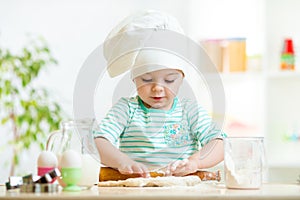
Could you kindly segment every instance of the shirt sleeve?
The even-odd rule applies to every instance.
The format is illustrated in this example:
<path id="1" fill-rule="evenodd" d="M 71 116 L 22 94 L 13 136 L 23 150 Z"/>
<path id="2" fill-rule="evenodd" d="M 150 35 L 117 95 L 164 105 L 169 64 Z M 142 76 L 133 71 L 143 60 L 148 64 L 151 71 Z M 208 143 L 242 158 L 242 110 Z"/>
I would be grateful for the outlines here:
<path id="1" fill-rule="evenodd" d="M 195 102 L 192 102 L 187 110 L 189 110 L 189 118 L 191 131 L 195 136 L 199 142 L 201 146 L 203 146 L 209 142 L 214 139 L 222 139 L 227 136 L 226 135 L 222 130 L 217 127 L 217 125 L 208 114 L 206 110 L 201 106 Z"/>
<path id="2" fill-rule="evenodd" d="M 105 138 L 109 141 L 114 145 L 117 146 L 118 144 L 119 138 L 120 136 L 123 132 L 127 125 L 127 124 L 129 117 L 129 108 L 128 99 L 124 98 L 121 98 L 109 111 L 105 117 L 101 121 L 93 130 L 93 134 L 94 138 L 101 137 Z"/>

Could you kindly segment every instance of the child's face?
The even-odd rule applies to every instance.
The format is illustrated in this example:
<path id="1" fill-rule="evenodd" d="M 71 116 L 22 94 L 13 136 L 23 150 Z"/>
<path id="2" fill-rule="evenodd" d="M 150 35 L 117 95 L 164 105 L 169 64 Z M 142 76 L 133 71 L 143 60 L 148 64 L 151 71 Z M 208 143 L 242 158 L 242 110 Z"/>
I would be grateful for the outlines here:
<path id="1" fill-rule="evenodd" d="M 146 73 L 134 79 L 137 89 L 138 94 L 144 103 L 146 107 L 151 108 L 164 110 L 168 110 L 173 106 L 173 101 L 177 94 L 183 79 L 183 75 L 181 71 L 174 69 L 162 69 L 164 70 L 153 71 L 155 72 Z"/>

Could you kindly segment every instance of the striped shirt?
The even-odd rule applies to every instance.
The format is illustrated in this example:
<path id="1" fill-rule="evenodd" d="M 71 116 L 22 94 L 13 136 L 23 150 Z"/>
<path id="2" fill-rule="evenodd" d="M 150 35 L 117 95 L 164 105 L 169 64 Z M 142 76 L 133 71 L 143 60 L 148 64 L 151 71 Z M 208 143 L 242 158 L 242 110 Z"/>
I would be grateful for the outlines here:
<path id="1" fill-rule="evenodd" d="M 135 161 L 140 162 L 150 167 L 157 167 L 164 166 L 176 160 L 187 158 L 197 151 L 204 145 L 215 138 L 222 138 L 226 135 L 217 129 L 206 111 L 194 101 L 184 99 L 180 101 L 175 97 L 172 108 L 168 111 L 156 109 L 146 108 L 138 96 L 130 98 L 121 98 L 111 109 L 99 125 L 97 129 L 93 131 L 95 137 L 104 137 Z"/>

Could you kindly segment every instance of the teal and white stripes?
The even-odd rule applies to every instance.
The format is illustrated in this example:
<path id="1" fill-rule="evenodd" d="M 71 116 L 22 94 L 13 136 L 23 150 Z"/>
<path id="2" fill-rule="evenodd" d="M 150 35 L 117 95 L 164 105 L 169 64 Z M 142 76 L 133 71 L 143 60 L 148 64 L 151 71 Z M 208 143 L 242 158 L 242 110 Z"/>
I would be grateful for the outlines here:
<path id="1" fill-rule="evenodd" d="M 174 101 L 172 109 L 168 111 L 146 108 L 142 103 L 138 96 L 134 98 L 122 98 L 114 105 L 106 116 L 99 125 L 98 129 L 94 131 L 94 137 L 104 137 L 118 147 L 123 152 L 133 159 L 137 161 L 153 167 L 163 166 L 178 159 L 183 159 L 188 157 L 211 140 L 215 138 L 221 138 L 225 136 L 220 130 L 215 127 L 205 110 L 195 102 L 184 99 L 180 101 L 176 98 Z"/>

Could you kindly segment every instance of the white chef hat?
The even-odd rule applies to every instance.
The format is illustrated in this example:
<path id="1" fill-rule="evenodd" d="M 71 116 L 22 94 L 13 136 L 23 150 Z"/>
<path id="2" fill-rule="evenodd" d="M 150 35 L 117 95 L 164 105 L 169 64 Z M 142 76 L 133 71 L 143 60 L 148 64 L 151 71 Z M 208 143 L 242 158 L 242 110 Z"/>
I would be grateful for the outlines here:
<path id="1" fill-rule="evenodd" d="M 113 77 L 117 76 L 131 69 L 131 78 L 133 79 L 145 73 L 168 68 L 178 69 L 184 72 L 183 68 L 187 65 L 187 62 L 175 53 L 166 49 L 144 47 L 144 44 L 152 33 L 142 31 L 149 29 L 153 31 L 160 30 L 168 30 L 183 34 L 183 31 L 177 20 L 173 17 L 162 12 L 153 10 L 150 10 L 137 13 L 128 17 L 120 23 L 110 32 L 105 41 L 104 46 L 104 55 L 107 61 L 107 69 L 110 76 Z"/>

